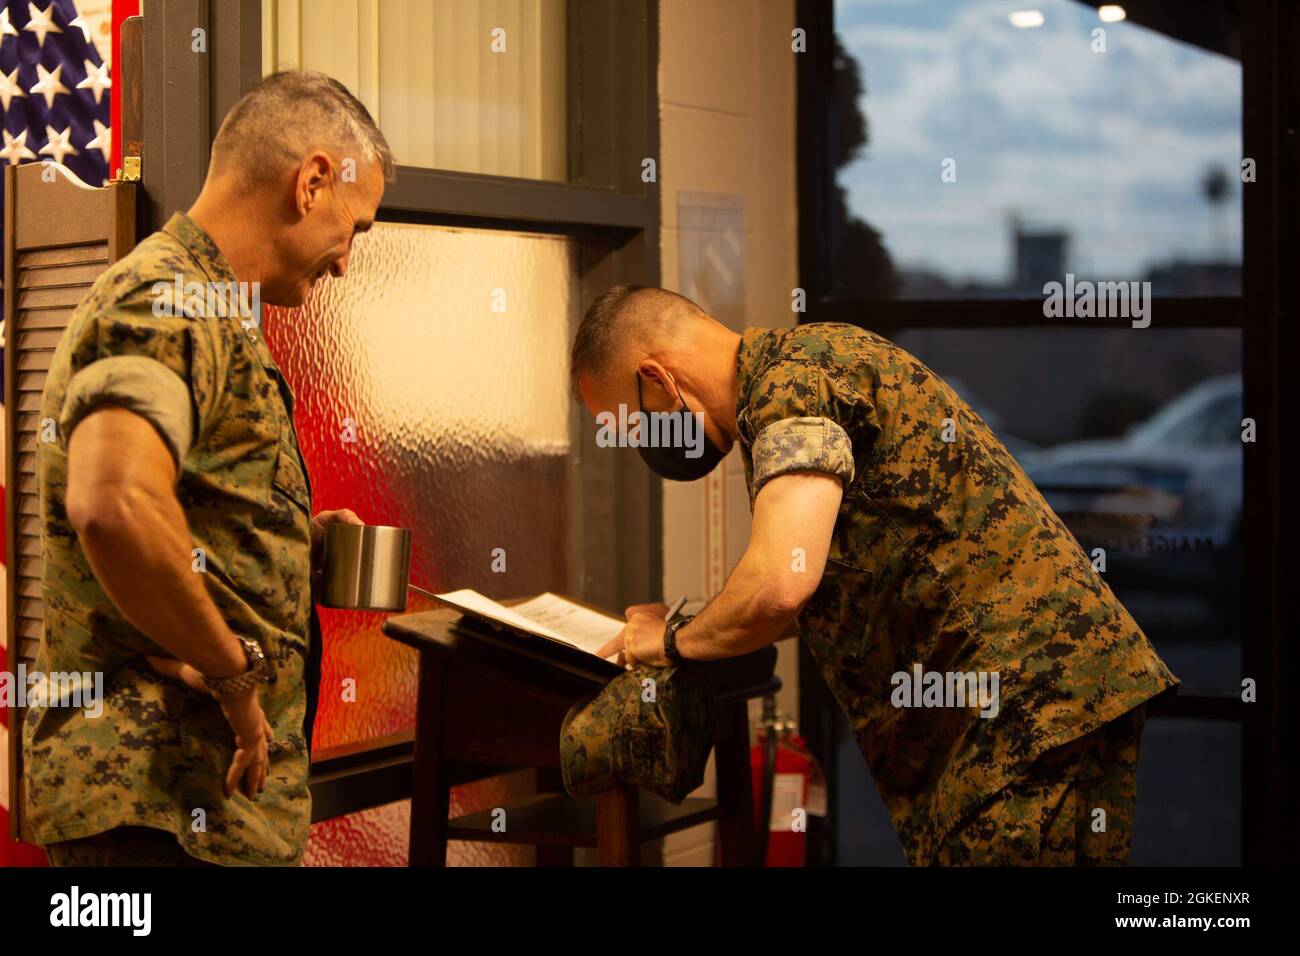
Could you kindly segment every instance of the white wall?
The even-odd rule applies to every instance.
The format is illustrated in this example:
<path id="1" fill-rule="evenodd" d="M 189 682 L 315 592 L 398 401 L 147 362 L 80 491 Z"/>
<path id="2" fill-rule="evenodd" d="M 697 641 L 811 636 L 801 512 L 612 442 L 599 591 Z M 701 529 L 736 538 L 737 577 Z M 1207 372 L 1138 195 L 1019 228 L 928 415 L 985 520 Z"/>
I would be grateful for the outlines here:
<path id="1" fill-rule="evenodd" d="M 662 257 L 664 286 L 692 297 L 731 327 L 794 325 L 790 293 L 798 285 L 796 178 L 796 63 L 790 35 L 794 25 L 794 0 L 661 0 L 660 43 Z M 747 544 L 750 526 L 748 497 L 739 452 L 735 451 L 708 480 L 691 484 L 664 482 L 664 598 L 670 603 L 685 592 L 697 607 L 719 590 Z M 678 834 L 666 841 L 664 857 L 667 864 L 710 865 L 713 857 L 711 825 Z M 786 714 L 797 712 L 797 656 L 794 642 L 781 643 L 778 671 L 785 685 L 777 704 Z"/>

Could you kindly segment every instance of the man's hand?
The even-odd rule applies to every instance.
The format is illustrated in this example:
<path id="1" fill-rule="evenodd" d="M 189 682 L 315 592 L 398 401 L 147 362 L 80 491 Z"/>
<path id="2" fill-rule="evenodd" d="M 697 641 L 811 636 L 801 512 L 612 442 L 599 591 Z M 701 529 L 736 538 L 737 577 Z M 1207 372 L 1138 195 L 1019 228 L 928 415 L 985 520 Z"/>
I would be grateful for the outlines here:
<path id="1" fill-rule="evenodd" d="M 671 608 L 662 604 L 646 604 L 629 607 L 625 613 L 627 624 L 620 633 L 597 652 L 598 656 L 606 658 L 619 653 L 619 663 L 628 666 L 638 663 L 646 663 L 655 666 L 665 666 L 670 663 L 664 653 L 664 632 L 666 625 L 665 618 Z"/>
<path id="2" fill-rule="evenodd" d="M 273 739 L 273 731 L 262 710 L 260 703 L 260 688 L 254 687 L 220 702 L 221 709 L 235 736 L 235 752 L 225 778 L 224 791 L 227 798 L 231 797 L 238 786 L 251 801 L 264 789 L 269 769 L 269 756 L 268 745 Z M 147 655 L 146 659 L 155 672 L 180 680 L 196 692 L 212 696 L 199 671 L 190 665 L 175 659 Z"/>
<path id="3" fill-rule="evenodd" d="M 630 620 L 633 615 L 638 614 L 656 614 L 662 622 L 671 610 L 668 605 L 661 603 L 647 603 L 645 604 L 634 605 L 625 609 L 625 620 Z"/>
<path id="4" fill-rule="evenodd" d="M 260 688 L 255 686 L 246 691 L 232 695 L 220 702 L 223 714 L 235 734 L 235 752 L 225 778 L 225 795 L 230 798 L 242 781 L 242 790 L 248 798 L 254 800 L 265 787 L 269 768 L 268 745 L 273 738 L 273 732 L 260 706 Z"/>
<path id="5" fill-rule="evenodd" d="M 311 561 L 313 568 L 319 568 L 323 548 L 326 525 L 334 522 L 355 525 L 360 525 L 364 524 L 351 509 L 338 509 L 318 512 L 311 520 Z"/>

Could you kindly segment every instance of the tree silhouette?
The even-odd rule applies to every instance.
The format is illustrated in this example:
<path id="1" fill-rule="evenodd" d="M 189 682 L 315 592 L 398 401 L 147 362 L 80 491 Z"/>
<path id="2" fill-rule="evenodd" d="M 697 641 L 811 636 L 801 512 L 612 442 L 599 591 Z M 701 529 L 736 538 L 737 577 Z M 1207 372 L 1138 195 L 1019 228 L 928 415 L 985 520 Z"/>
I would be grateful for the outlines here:
<path id="1" fill-rule="evenodd" d="M 1201 181 L 1201 191 L 1210 208 L 1211 220 L 1211 242 L 1215 253 L 1226 258 L 1227 241 L 1226 228 L 1223 217 L 1226 202 L 1229 197 L 1229 177 L 1223 166 L 1216 164 L 1206 168 Z"/>
<path id="2" fill-rule="evenodd" d="M 901 284 L 890 255 L 882 243 L 880 232 L 849 210 L 846 191 L 838 182 L 838 171 L 856 160 L 870 141 L 869 122 L 858 105 L 865 91 L 858 62 L 847 52 L 836 35 L 833 63 L 832 88 L 832 126 L 831 147 L 836 173 L 834 220 L 832 234 L 835 247 L 832 259 L 834 266 L 830 292 L 833 298 L 843 300 L 877 300 L 893 298 Z"/>

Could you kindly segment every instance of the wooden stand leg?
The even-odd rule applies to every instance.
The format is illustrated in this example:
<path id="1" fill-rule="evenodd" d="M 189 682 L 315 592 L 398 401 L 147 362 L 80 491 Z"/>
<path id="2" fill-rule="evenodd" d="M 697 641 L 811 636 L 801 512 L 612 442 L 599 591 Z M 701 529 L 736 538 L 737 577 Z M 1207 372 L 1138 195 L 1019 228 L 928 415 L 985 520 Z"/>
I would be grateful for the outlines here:
<path id="1" fill-rule="evenodd" d="M 723 866 L 751 866 L 756 865 L 752 783 L 750 761 L 749 728 L 747 702 L 741 701 L 727 706 L 719 715 L 718 739 L 716 745 L 716 761 L 719 820 L 718 828 L 721 862 Z"/>
<path id="2" fill-rule="evenodd" d="M 414 747 L 409 855 L 408 865 L 412 867 L 445 866 L 448 830 L 449 802 L 449 771 L 442 746 L 444 696 L 443 691 L 444 661 L 440 652 L 422 651 L 420 655 L 416 728 Z"/>
<path id="3" fill-rule="evenodd" d="M 639 865 L 640 840 L 639 815 L 639 794 L 636 786 L 620 785 L 597 796 L 597 836 L 599 865 L 627 867 Z"/>
<path id="4" fill-rule="evenodd" d="M 540 844 L 536 845 L 536 867 L 573 867 L 575 858 L 574 847 L 565 845 Z M 536 789 L 539 794 L 552 793 L 561 794 L 565 792 L 562 775 L 558 767 L 538 767 L 536 771 Z"/>

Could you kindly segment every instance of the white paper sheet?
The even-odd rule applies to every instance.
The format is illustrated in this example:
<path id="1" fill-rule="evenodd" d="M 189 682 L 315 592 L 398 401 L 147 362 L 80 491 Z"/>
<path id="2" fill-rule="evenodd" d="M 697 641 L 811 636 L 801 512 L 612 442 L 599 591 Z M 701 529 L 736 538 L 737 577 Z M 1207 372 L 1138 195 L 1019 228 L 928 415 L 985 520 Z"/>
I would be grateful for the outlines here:
<path id="1" fill-rule="evenodd" d="M 594 654 L 621 631 L 625 622 L 585 607 L 553 593 L 548 592 L 510 609 L 549 629 L 564 635 L 566 642 Z"/>
<path id="2" fill-rule="evenodd" d="M 458 609 L 545 636 L 593 655 L 622 629 L 625 622 L 582 606 L 550 592 L 511 607 L 504 606 L 470 588 L 436 595 L 439 600 Z"/>

